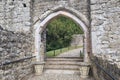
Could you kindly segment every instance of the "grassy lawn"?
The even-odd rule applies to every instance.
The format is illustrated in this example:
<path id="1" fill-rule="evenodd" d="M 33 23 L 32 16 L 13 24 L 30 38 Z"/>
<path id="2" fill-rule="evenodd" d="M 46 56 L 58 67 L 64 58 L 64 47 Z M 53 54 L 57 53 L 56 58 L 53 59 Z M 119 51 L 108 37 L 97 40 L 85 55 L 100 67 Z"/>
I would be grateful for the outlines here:
<path id="1" fill-rule="evenodd" d="M 68 51 L 71 50 L 79 48 L 82 48 L 82 46 L 69 46 L 71 47 L 67 47 L 63 48 L 50 51 L 46 52 L 47 57 L 54 57 L 60 54 Z"/>

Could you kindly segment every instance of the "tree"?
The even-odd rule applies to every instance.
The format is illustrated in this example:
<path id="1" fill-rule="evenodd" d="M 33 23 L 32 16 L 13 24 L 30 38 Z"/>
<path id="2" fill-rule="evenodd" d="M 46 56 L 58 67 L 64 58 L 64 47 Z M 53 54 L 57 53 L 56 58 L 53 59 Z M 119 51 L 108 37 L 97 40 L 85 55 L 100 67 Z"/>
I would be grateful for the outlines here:
<path id="1" fill-rule="evenodd" d="M 60 48 L 69 46 L 69 45 L 71 41 L 73 33 L 74 34 L 83 34 L 83 32 L 79 25 L 74 22 L 74 21 L 67 17 L 61 16 L 58 17 L 50 22 L 47 26 L 46 29 L 47 27 L 47 33 L 46 37 L 47 35 L 46 44 L 47 51 L 54 50 L 55 49 L 59 49 Z"/>

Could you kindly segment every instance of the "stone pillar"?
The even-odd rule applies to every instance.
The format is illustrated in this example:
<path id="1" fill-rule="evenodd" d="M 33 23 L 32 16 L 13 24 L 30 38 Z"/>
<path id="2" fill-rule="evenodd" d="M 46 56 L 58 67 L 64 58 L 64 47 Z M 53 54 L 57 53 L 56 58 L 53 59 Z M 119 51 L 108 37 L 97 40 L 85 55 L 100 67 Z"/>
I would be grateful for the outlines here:
<path id="1" fill-rule="evenodd" d="M 43 52 L 44 47 L 42 42 L 42 38 L 40 32 L 40 28 L 37 28 L 35 34 L 35 52 L 36 58 L 36 62 L 34 63 L 35 75 L 41 75 L 43 73 L 44 63 L 45 63 L 44 60 L 44 50 Z M 36 27 L 38 26 L 37 24 Z"/>
<path id="2" fill-rule="evenodd" d="M 89 62 L 88 50 L 87 52 L 88 49 L 87 47 L 88 43 L 87 45 L 87 39 L 83 39 L 85 40 L 84 43 L 84 62 Z"/>
<path id="3" fill-rule="evenodd" d="M 83 78 L 88 78 L 89 76 L 90 65 L 92 65 L 90 63 L 82 62 L 79 63 L 80 67 L 79 66 L 80 73 L 80 77 Z"/>
<path id="4" fill-rule="evenodd" d="M 35 75 L 41 75 L 43 72 L 45 62 L 36 62 L 34 65 L 35 71 Z"/>
<path id="5" fill-rule="evenodd" d="M 39 33 L 39 28 L 37 28 L 35 34 L 35 49 L 36 61 L 40 61 L 40 51 L 41 39 L 41 35 Z"/>
<path id="6" fill-rule="evenodd" d="M 91 51 L 88 50 L 90 49 L 89 44 L 89 33 L 87 32 L 85 32 L 84 41 L 84 62 L 88 62 L 86 63 L 90 62 L 90 58 L 89 60 L 90 56 L 87 54 Z"/>

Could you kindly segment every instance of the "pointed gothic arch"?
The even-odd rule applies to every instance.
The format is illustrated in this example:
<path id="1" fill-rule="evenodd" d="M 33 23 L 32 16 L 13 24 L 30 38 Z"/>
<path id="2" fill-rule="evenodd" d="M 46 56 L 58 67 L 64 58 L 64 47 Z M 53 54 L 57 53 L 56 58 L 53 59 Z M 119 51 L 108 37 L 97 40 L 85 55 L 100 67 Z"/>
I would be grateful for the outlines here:
<path id="1" fill-rule="evenodd" d="M 84 38 L 85 36 L 84 43 L 85 41 L 84 46 L 85 47 L 84 54 L 85 54 L 84 58 L 84 62 L 89 62 L 89 55 L 88 57 L 89 47 L 88 49 L 89 45 L 89 34 L 90 36 L 88 28 L 89 26 L 89 22 L 87 18 L 81 13 L 71 8 L 65 7 L 60 7 L 62 6 L 58 7 L 57 7 L 51 10 L 45 12 L 40 18 L 41 19 L 38 19 L 34 25 L 35 33 L 35 49 L 36 61 L 41 61 L 42 56 L 41 51 L 41 34 L 44 30 L 48 23 L 53 19 L 60 15 L 62 15 L 70 18 L 78 24 L 80 25 L 84 32 Z"/>

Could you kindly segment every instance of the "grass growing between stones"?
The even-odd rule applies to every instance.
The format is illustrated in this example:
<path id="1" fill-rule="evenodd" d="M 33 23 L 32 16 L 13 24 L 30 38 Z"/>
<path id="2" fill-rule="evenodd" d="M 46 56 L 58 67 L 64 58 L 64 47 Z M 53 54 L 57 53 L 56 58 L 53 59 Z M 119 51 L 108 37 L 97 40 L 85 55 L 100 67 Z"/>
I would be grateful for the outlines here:
<path id="1" fill-rule="evenodd" d="M 67 47 L 63 48 L 50 51 L 46 52 L 46 56 L 49 57 L 53 57 L 58 56 L 58 55 L 68 51 L 71 50 L 75 49 L 82 48 L 82 46 L 69 46 L 71 47 Z"/>

